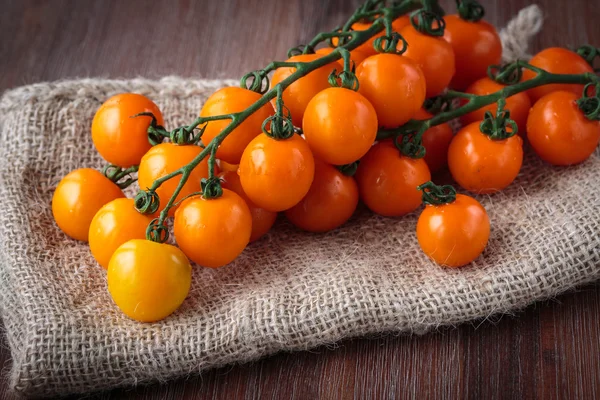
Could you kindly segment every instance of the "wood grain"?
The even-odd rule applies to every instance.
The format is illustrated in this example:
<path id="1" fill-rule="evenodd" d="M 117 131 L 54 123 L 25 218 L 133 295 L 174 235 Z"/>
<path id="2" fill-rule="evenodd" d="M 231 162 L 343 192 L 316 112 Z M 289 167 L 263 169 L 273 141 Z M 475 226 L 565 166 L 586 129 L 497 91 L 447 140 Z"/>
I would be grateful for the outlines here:
<path id="1" fill-rule="evenodd" d="M 533 305 L 515 317 L 493 317 L 419 337 L 397 336 L 351 340 L 306 352 L 280 354 L 254 363 L 224 368 L 167 384 L 112 391 L 96 395 L 103 399 L 131 398 L 140 399 L 294 399 L 495 398 L 600 398 L 600 286 L 593 285 L 549 302 Z M 0 23 L 3 33 L 0 43 L 0 90 L 34 82 L 88 76 L 122 77 L 178 75 L 193 77 L 237 77 L 283 56 L 289 47 L 306 41 L 319 31 L 341 23 L 358 1 L 278 0 L 165 1 L 69 0 L 0 0 Z M 573 47 L 586 42 L 600 45 L 600 30 L 594 21 L 600 20 L 600 9 L 592 1 L 536 0 L 546 13 L 543 30 L 532 44 L 533 50 L 556 45 Z M 487 20 L 501 27 L 529 1 L 525 0 L 486 0 Z M 0 356 L 5 376 L 10 364 L 10 356 L 3 334 Z M 0 398 L 11 398 L 5 377 L 0 383 Z M 452 10 L 452 0 L 441 1 L 447 10 Z"/>

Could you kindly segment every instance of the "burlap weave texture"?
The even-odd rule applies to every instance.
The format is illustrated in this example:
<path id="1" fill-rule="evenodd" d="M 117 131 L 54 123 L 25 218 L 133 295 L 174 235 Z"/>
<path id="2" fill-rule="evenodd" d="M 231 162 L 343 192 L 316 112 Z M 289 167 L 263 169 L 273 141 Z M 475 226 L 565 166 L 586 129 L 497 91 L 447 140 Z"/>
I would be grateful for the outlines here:
<path id="1" fill-rule="evenodd" d="M 491 239 L 484 255 L 470 266 L 459 270 L 441 269 L 421 253 L 414 234 L 418 212 L 399 219 L 381 218 L 363 210 L 341 229 L 322 235 L 301 233 L 282 220 L 268 236 L 250 246 L 234 264 L 218 270 L 194 268 L 191 295 L 174 315 L 159 323 L 142 324 L 129 320 L 114 306 L 106 289 L 106 274 L 94 261 L 86 245 L 65 237 L 54 224 L 50 208 L 51 195 L 60 178 L 76 167 L 100 167 L 104 164 L 92 147 L 89 129 L 94 112 L 106 98 L 128 90 L 149 96 L 162 108 L 168 128 L 193 120 L 205 99 L 216 89 L 236 82 L 167 78 L 157 81 L 78 80 L 28 86 L 5 93 L 0 102 L 0 198 L 4 201 L 0 217 L 0 296 L 2 316 L 13 359 L 11 383 L 17 391 L 32 395 L 66 394 L 167 379 L 229 363 L 247 361 L 282 350 L 303 350 L 344 338 L 382 332 L 423 332 L 437 327 L 511 311 L 600 277 L 600 156 L 598 152 L 582 165 L 565 168 L 550 167 L 529 152 L 517 181 L 501 194 L 477 197 L 489 212 L 492 225 Z"/>

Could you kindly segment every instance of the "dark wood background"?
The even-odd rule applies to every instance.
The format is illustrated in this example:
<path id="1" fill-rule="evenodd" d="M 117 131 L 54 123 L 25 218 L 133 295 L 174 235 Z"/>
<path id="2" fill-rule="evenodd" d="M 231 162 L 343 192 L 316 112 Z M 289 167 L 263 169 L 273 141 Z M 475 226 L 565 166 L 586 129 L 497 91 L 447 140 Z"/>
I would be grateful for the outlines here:
<path id="1" fill-rule="evenodd" d="M 167 384 L 120 390 L 99 394 L 101 398 L 177 399 L 181 398 L 234 399 L 268 399 L 483 398 L 600 398 L 600 285 L 593 285 L 544 303 L 534 305 L 512 317 L 496 317 L 418 337 L 396 336 L 345 341 L 331 348 L 319 348 L 309 352 L 276 355 L 258 362 L 216 370 Z M 130 0 L 0 0 L 0 90 L 40 81 L 89 76 L 121 77 L 177 75 L 193 77 L 238 77 L 275 59 L 283 59 L 287 48 L 306 41 L 319 31 L 338 25 L 359 1 L 282 0 L 158 1 Z M 600 44 L 600 9 L 595 1 L 536 0 L 546 13 L 543 31 L 532 43 L 533 50 L 555 45 L 574 46 L 583 43 Z M 486 0 L 487 20 L 501 27 L 531 0 Z M 2 334 L 0 352 L 4 372 L 0 385 L 0 398 L 14 398 L 8 391 L 6 377 L 10 364 L 10 354 Z M 447 0 L 441 2 L 450 11 L 453 1 Z"/>

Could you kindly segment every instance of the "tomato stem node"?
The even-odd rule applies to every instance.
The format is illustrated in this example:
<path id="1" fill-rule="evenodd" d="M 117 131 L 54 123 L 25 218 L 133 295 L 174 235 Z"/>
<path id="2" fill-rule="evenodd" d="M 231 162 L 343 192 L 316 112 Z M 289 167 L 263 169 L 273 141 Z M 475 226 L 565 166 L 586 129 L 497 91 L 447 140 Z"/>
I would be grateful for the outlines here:
<path id="1" fill-rule="evenodd" d="M 139 167 L 137 165 L 127 168 L 122 168 L 113 164 L 109 164 L 103 168 L 102 172 L 104 176 L 105 176 L 114 183 L 121 189 L 124 189 L 128 187 L 132 184 L 138 180 L 130 175 L 137 172 Z M 125 178 L 125 180 L 121 180 Z"/>
<path id="2" fill-rule="evenodd" d="M 422 200 L 424 204 L 434 206 L 452 203 L 456 200 L 456 191 L 454 187 L 450 185 L 443 185 L 439 186 L 430 181 L 427 182 L 422 184 L 417 187 L 417 191 L 418 190 L 422 191 Z"/>

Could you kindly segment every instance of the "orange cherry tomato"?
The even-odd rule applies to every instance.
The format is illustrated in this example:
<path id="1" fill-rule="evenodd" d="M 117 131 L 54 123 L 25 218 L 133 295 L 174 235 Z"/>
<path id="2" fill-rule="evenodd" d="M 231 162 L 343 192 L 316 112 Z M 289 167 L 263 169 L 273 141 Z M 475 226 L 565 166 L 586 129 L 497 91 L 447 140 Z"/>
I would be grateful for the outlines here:
<path id="1" fill-rule="evenodd" d="M 410 18 L 408 14 L 399 17 L 395 20 L 393 21 L 392 26 L 393 30 L 396 32 L 400 33 L 402 29 L 406 27 L 411 25 Z"/>
<path id="2" fill-rule="evenodd" d="M 148 240 L 133 239 L 127 242 L 119 247 L 111 257 L 107 272 L 108 290 L 115 303 L 128 317 L 141 322 L 153 322 L 161 320 L 172 314 L 183 302 L 189 293 L 192 269 L 188 260 L 181 250 L 172 245 L 156 243 Z"/>
<path id="3" fill-rule="evenodd" d="M 296 135 L 284 140 L 276 140 L 263 133 L 255 138 L 244 151 L 238 172 L 243 189 L 250 200 L 259 207 L 272 212 L 278 212 L 290 208 L 299 202 L 308 193 L 314 177 L 314 158 L 306 141 L 301 137 Z"/>
<path id="4" fill-rule="evenodd" d="M 315 96 L 308 105 L 305 112 L 302 127 L 306 141 L 316 157 L 335 165 L 344 165 L 355 161 L 365 155 L 375 140 L 378 128 L 377 115 L 371 103 L 362 95 L 350 89 L 333 87 L 324 90 Z"/>
<path id="5" fill-rule="evenodd" d="M 444 168 L 447 164 L 447 157 L 448 149 L 453 137 L 454 137 L 452 129 L 448 123 L 437 125 L 426 130 L 422 138 L 422 144 L 425 148 L 426 152 L 424 159 L 432 174 Z M 425 120 L 433 117 L 433 115 L 423 109 L 421 109 L 415 114 L 414 119 L 419 120 Z"/>
<path id="6" fill-rule="evenodd" d="M 193 145 L 188 145 L 182 146 L 169 143 L 161 143 L 150 150 L 142 159 L 139 167 L 138 176 L 138 182 L 140 189 L 145 190 L 149 189 L 156 180 L 190 163 L 203 150 L 199 146 Z M 206 157 L 191 173 L 188 179 L 176 199 L 176 202 L 193 193 L 200 191 L 200 183 L 203 178 L 208 178 L 208 157 Z M 163 210 L 174 193 L 181 179 L 181 174 L 162 183 L 156 191 L 160 200 L 160 205 L 158 211 L 154 214 L 155 216 Z M 173 215 L 178 206 L 170 208 L 169 215 Z"/>
<path id="7" fill-rule="evenodd" d="M 499 36 L 496 30 L 492 25 L 485 21 L 472 22 L 464 20 L 457 15 L 451 15 L 443 17 L 446 23 L 444 33 L 444 39 L 450 43 L 454 51 L 455 61 L 455 74 L 450 86 L 458 90 L 463 90 L 476 80 L 486 76 L 488 67 L 500 63 L 502 52 L 502 44 Z"/>
<path id="8" fill-rule="evenodd" d="M 98 171 L 87 168 L 73 170 L 60 181 L 53 195 L 52 202 L 52 211 L 55 221 L 60 229 L 69 236 L 77 240 L 84 241 L 88 240 L 89 227 L 94 216 L 102 206 L 115 199 L 125 197 L 120 188 Z"/>
<path id="9" fill-rule="evenodd" d="M 113 96 L 100 106 L 94 117 L 91 130 L 93 143 L 102 157 L 110 163 L 125 168 L 135 165 L 138 165 L 143 155 L 152 147 L 148 139 L 147 130 L 153 118 L 148 116 L 130 117 L 143 112 L 151 112 L 156 117 L 158 125 L 164 125 L 164 121 L 158 106 L 145 96 L 133 93 L 124 93 Z"/>
<path id="10" fill-rule="evenodd" d="M 351 61 L 353 61 L 355 66 L 358 66 L 362 61 L 368 57 L 368 55 L 358 50 L 354 50 L 350 52 L 350 57 Z M 327 47 L 321 48 L 316 50 L 316 54 L 327 55 L 331 53 L 336 48 Z M 337 62 L 343 69 L 343 63 L 344 65 L 343 59 L 339 59 Z M 338 73 L 340 70 L 338 66 Z"/>
<path id="11" fill-rule="evenodd" d="M 510 111 L 510 116 L 516 123 L 518 127 L 518 133 L 525 136 L 527 118 L 531 107 L 531 101 L 526 93 L 522 92 L 507 98 L 504 109 Z M 478 95 L 487 95 L 502 90 L 505 86 L 494 81 L 488 77 L 484 77 L 474 82 L 467 88 L 466 93 Z M 497 109 L 497 103 L 492 104 L 484 107 L 460 117 L 460 120 L 463 125 L 467 125 L 473 122 L 482 121 L 486 111 L 490 111 L 494 115 L 496 115 Z M 461 103 L 466 103 L 466 100 Z"/>
<path id="12" fill-rule="evenodd" d="M 283 91 L 283 100 L 285 105 L 290 111 L 293 124 L 299 127 L 302 123 L 303 115 L 307 105 L 314 96 L 321 91 L 330 87 L 328 80 L 329 74 L 335 69 L 339 70 L 340 67 L 338 63 L 332 63 L 315 70 L 294 82 Z M 296 68 L 288 67 L 283 67 L 275 70 L 271 82 L 271 87 L 273 87 L 296 72 Z M 310 62 L 322 57 L 322 54 L 301 54 L 303 55 L 294 56 L 287 60 L 287 62 Z M 275 99 L 272 102 L 275 107 Z"/>
<path id="13" fill-rule="evenodd" d="M 269 104 L 265 104 L 233 130 L 223 141 L 220 145 L 215 156 L 231 164 L 238 164 L 244 149 L 252 139 L 262 132 L 261 128 L 263 123 L 266 119 L 274 114 L 274 110 Z M 234 113 L 243 111 L 249 107 L 261 98 L 260 94 L 244 88 L 236 87 L 227 87 L 219 90 L 210 96 L 204 104 L 200 113 L 200 117 L 206 117 Z M 206 145 L 225 129 L 231 121 L 229 118 L 224 120 L 217 120 L 208 122 L 205 130 L 202 136 L 202 141 Z"/>
<path id="14" fill-rule="evenodd" d="M 385 216 L 401 216 L 411 212 L 418 208 L 422 202 L 422 194 L 416 187 L 432 179 L 424 159 L 414 159 L 400 154 L 398 150 L 391 141 L 387 140 L 378 143 L 373 146 L 366 156 L 362 158 L 357 171 L 356 178 L 361 199 L 375 213 Z"/>
<path id="15" fill-rule="evenodd" d="M 482 253 L 486 246 L 489 238 L 490 230 L 489 218 L 485 209 L 478 201 L 471 197 L 457 193 L 455 202 L 441 205 L 426 205 L 418 220 L 416 229 L 418 242 L 424 253 L 434 261 L 442 266 L 455 268 L 463 266 L 473 261 Z"/>
<path id="16" fill-rule="evenodd" d="M 222 187 L 230 190 L 234 192 L 244 199 L 250 211 L 252 219 L 252 230 L 250 238 L 250 243 L 257 240 L 268 232 L 274 224 L 278 214 L 275 212 L 268 211 L 255 205 L 244 192 L 241 183 L 240 178 L 236 171 L 224 171 L 219 176 L 222 182 Z"/>
<path id="17" fill-rule="evenodd" d="M 222 160 L 218 160 L 219 169 L 222 171 L 230 171 L 237 172 L 239 165 L 237 164 L 231 164 L 226 162 Z"/>
<path id="18" fill-rule="evenodd" d="M 472 192 L 489 194 L 503 189 L 512 183 L 520 171 L 523 159 L 523 140 L 517 135 L 501 140 L 494 140 L 480 131 L 480 120 L 462 128 L 453 139 L 448 150 L 448 165 L 453 178 L 464 188 Z M 510 127 L 506 128 L 510 131 Z"/>
<path id="19" fill-rule="evenodd" d="M 398 127 L 409 121 L 421 107 L 425 99 L 426 93 L 425 77 L 416 63 L 408 58 L 393 54 L 379 54 L 366 59 L 357 67 L 356 75 L 360 83 L 359 92 L 368 99 L 375 109 L 379 125 L 390 128 Z"/>
<path id="20" fill-rule="evenodd" d="M 95 215 L 91 222 L 89 229 L 89 244 L 91 252 L 95 259 L 104 269 L 108 268 L 110 259 L 116 249 L 126 242 L 133 239 L 146 239 L 146 230 L 152 219 L 152 217 L 139 213 L 135 208 L 134 200 L 126 198 L 117 198 L 103 206 Z"/>
<path id="21" fill-rule="evenodd" d="M 455 61 L 454 52 L 452 46 L 442 38 L 428 35 L 419 32 L 410 24 L 403 28 L 400 34 L 408 43 L 407 49 L 403 54 L 403 56 L 415 61 L 422 71 L 424 75 L 426 83 L 426 96 L 427 98 L 439 95 L 450 83 L 455 73 Z"/>
<path id="22" fill-rule="evenodd" d="M 546 95 L 536 102 L 530 112 L 527 122 L 527 136 L 535 152 L 544 160 L 554 165 L 568 165 L 580 163 L 590 157 L 598 145 L 600 138 L 600 122 L 587 119 L 576 103 L 579 96 L 571 92 L 557 91 Z"/>
<path id="23" fill-rule="evenodd" d="M 530 64 L 551 73 L 560 74 L 569 74 L 594 73 L 593 69 L 586 61 L 586 60 L 576 53 L 567 49 L 555 47 L 542 50 L 529 61 Z M 533 103 L 545 95 L 558 90 L 569 91 L 577 95 L 581 96 L 583 91 L 584 85 L 574 84 L 549 84 L 536 87 L 527 91 L 527 93 Z M 527 69 L 523 69 L 523 81 L 531 79 L 536 76 L 535 72 Z"/>
<path id="24" fill-rule="evenodd" d="M 217 198 L 207 199 L 201 196 L 196 196 L 185 200 L 175 214 L 174 225 L 174 233 L 176 241 L 183 252 L 192 260 L 199 265 L 211 268 L 218 268 L 230 263 L 238 257 L 249 243 L 252 227 L 252 218 L 249 208 L 241 197 L 231 190 L 223 189 L 223 195 Z"/>
<path id="25" fill-rule="evenodd" d="M 308 193 L 298 204 L 285 212 L 286 217 L 297 227 L 310 232 L 324 232 L 332 230 L 344 224 L 353 214 L 357 206 L 359 197 L 357 184 L 353 177 L 346 176 L 335 167 L 315 158 L 315 177 Z"/>

